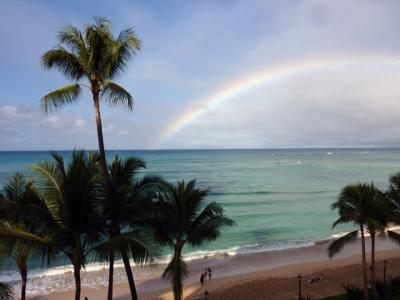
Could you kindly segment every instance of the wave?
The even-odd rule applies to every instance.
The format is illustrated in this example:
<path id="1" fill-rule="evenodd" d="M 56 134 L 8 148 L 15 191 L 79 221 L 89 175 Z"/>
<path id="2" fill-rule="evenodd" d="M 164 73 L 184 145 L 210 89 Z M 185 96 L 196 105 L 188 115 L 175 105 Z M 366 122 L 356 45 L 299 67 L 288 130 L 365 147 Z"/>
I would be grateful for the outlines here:
<path id="1" fill-rule="evenodd" d="M 27 288 L 28 295 L 32 296 L 42 294 L 49 294 L 56 291 L 69 291 L 74 289 L 73 269 L 71 265 L 65 265 L 46 269 L 34 269 L 30 270 Z M 200 250 L 191 252 L 184 255 L 185 261 L 191 261 L 209 258 L 222 258 L 242 254 L 256 253 L 281 250 L 311 246 L 315 244 L 312 240 L 298 240 L 296 241 L 279 241 L 267 244 L 249 244 L 241 246 L 236 246 L 224 249 L 210 250 Z M 81 274 L 83 287 L 98 287 L 107 286 L 108 278 L 108 263 L 88 263 Z M 141 266 L 133 265 L 137 279 L 148 279 L 160 277 L 165 265 L 170 259 L 172 255 L 167 255 L 150 266 Z M 20 287 L 20 280 L 19 273 L 16 271 L 4 271 L 0 272 L 0 281 L 10 283 L 17 292 Z M 114 280 L 115 283 L 126 281 L 125 272 L 121 261 L 115 261 Z"/>
<path id="2" fill-rule="evenodd" d="M 184 255 L 185 261 L 191 261 L 203 259 L 217 258 L 222 258 L 237 255 L 287 250 L 325 244 L 348 233 L 349 232 L 339 232 L 331 235 L 324 239 L 311 239 L 285 240 L 262 243 L 247 244 L 239 246 L 235 246 L 224 249 L 206 250 L 201 250 L 190 252 Z M 74 289 L 73 269 L 71 265 L 66 265 L 45 269 L 33 269 L 29 271 L 28 295 L 48 294 L 57 291 L 66 291 Z M 88 263 L 82 273 L 82 286 L 91 287 L 95 286 L 99 287 L 107 285 L 107 276 L 108 264 L 105 262 Z M 156 278 L 160 276 L 171 255 L 167 255 L 157 261 L 151 267 L 147 266 L 133 265 L 137 279 L 145 279 Z M 19 289 L 20 281 L 19 273 L 15 270 L 11 271 L 0 271 L 0 281 L 12 284 L 16 291 Z M 115 283 L 126 281 L 125 274 L 122 261 L 115 261 Z M 391 230 L 399 230 L 400 226 L 390 227 Z"/>

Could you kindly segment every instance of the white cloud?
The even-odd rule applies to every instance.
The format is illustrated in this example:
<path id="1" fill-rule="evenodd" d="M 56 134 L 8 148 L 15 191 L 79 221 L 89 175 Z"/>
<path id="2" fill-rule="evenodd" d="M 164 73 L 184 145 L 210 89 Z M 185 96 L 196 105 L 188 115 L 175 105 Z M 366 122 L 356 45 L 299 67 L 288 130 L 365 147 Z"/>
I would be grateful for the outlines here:
<path id="1" fill-rule="evenodd" d="M 86 126 L 86 121 L 80 117 L 73 117 L 64 113 L 58 113 L 46 115 L 37 108 L 28 105 L 14 106 L 5 105 L 7 106 L 0 106 L 0 144 L 1 150 L 30 149 L 70 149 L 76 146 L 94 148 L 95 145 L 93 137 L 95 132 L 94 126 Z"/>
<path id="2" fill-rule="evenodd" d="M 354 70 L 345 69 L 330 71 L 325 70 L 297 76 L 287 80 L 255 89 L 237 97 L 209 112 L 188 126 L 166 143 L 165 147 L 184 147 L 191 148 L 208 147 L 213 148 L 240 147 L 333 147 L 360 146 L 364 147 L 385 146 L 399 146 L 400 124 L 398 120 L 400 113 L 400 71 L 396 73 L 390 72 L 383 68 L 365 68 Z"/>

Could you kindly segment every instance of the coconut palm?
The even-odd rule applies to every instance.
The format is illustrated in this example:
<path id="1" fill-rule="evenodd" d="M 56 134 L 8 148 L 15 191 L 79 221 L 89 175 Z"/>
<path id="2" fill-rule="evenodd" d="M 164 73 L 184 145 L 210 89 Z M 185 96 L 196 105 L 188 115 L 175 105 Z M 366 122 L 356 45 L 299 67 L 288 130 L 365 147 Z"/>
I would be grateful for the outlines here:
<path id="1" fill-rule="evenodd" d="M 389 182 L 389 187 L 386 193 L 387 199 L 391 202 L 389 203 L 393 205 L 390 207 L 391 215 L 391 222 L 396 224 L 400 224 L 400 172 L 391 176 Z M 387 230 L 388 237 L 395 242 L 400 245 L 400 234 L 396 233 L 396 232 L 391 230 Z"/>
<path id="2" fill-rule="evenodd" d="M 173 251 L 173 257 L 163 273 L 163 277 L 171 281 L 175 300 L 182 299 L 183 280 L 187 275 L 187 270 L 182 253 L 185 245 L 188 244 L 193 247 L 200 247 L 210 242 L 215 240 L 220 236 L 221 230 L 225 227 L 233 226 L 234 222 L 225 216 L 222 208 L 215 202 L 206 203 L 207 190 L 197 189 L 194 180 L 187 183 L 181 181 L 175 186 L 170 186 L 165 197 L 161 197 L 154 219 L 154 229 L 156 237 L 160 242 L 169 246 Z"/>
<path id="3" fill-rule="evenodd" d="M 47 69 L 59 69 L 67 78 L 77 82 L 51 92 L 42 98 L 42 105 L 46 111 L 58 109 L 65 105 L 75 102 L 82 92 L 82 88 L 88 88 L 92 96 L 95 112 L 100 160 L 103 172 L 107 179 L 107 167 L 105 155 L 100 108 L 100 100 L 104 100 L 111 106 L 121 106 L 129 110 L 133 109 L 133 98 L 128 91 L 113 81 L 126 67 L 129 61 L 141 47 L 141 42 L 136 36 L 132 28 L 123 29 L 116 38 L 112 34 L 109 21 L 105 18 L 97 17 L 94 24 L 86 27 L 83 32 L 72 25 L 68 25 L 59 32 L 58 38 L 59 44 L 54 48 L 43 55 L 41 60 L 43 66 Z"/>
<path id="4" fill-rule="evenodd" d="M 129 257 L 131 257 L 137 262 L 143 262 L 151 258 L 156 253 L 151 234 L 143 222 L 153 207 L 153 199 L 164 182 L 159 177 L 145 176 L 140 179 L 136 178 L 139 171 L 145 167 L 145 163 L 140 159 L 132 157 L 123 160 L 116 155 L 109 167 L 109 173 L 114 192 L 114 199 L 106 198 L 104 205 L 104 215 L 102 219 L 107 229 L 108 241 L 98 246 L 98 250 L 101 255 L 107 254 L 109 261 L 109 275 L 108 300 L 112 299 L 113 287 L 113 277 L 114 259 L 121 257 L 123 261 L 129 284 L 132 299 L 137 299 L 137 294 L 135 286 L 133 273 L 131 267 Z"/>
<path id="5" fill-rule="evenodd" d="M 328 248 L 328 253 L 331 258 L 340 252 L 346 244 L 355 240 L 361 235 L 362 255 L 363 277 L 364 299 L 368 300 L 368 289 L 367 268 L 365 244 L 365 230 L 369 231 L 371 238 L 371 276 L 372 286 L 375 287 L 375 238 L 376 234 L 384 229 L 386 224 L 385 217 L 386 211 L 384 207 L 384 201 L 381 193 L 375 187 L 373 183 L 369 184 L 359 184 L 353 185 L 349 185 L 343 188 L 337 201 L 332 204 L 332 209 L 338 209 L 339 218 L 333 224 L 333 228 L 340 224 L 347 223 L 352 223 L 360 228 L 353 231 L 339 238 L 331 243 Z"/>
<path id="6" fill-rule="evenodd" d="M 43 207 L 37 214 L 46 225 L 47 232 L 51 233 L 50 243 L 58 253 L 63 253 L 70 261 L 73 266 L 75 283 L 75 300 L 80 300 L 81 284 L 80 273 L 93 252 L 93 248 L 103 240 L 104 231 L 99 220 L 102 213 L 97 210 L 98 204 L 101 200 L 101 177 L 98 166 L 98 157 L 94 154 L 88 154 L 82 151 L 73 151 L 70 163 L 66 164 L 61 155 L 53 153 L 54 163 L 44 162 L 37 164 L 32 167 L 35 174 L 35 186 L 43 203 Z"/>
<path id="7" fill-rule="evenodd" d="M 32 186 L 32 181 L 27 181 L 22 174 L 16 172 L 3 187 L 3 193 L 0 193 L 0 219 L 9 223 L 13 223 L 15 227 L 34 233 L 38 233 L 40 229 L 40 220 L 30 217 L 32 214 L 31 206 L 40 202 L 39 198 Z M 28 274 L 28 268 L 27 263 L 29 258 L 34 250 L 33 244 L 21 243 L 14 243 L 12 246 L 13 251 L 10 251 L 10 255 L 18 267 L 21 278 L 21 298 L 22 300 L 26 299 L 26 289 Z M 10 244 L 4 242 L 3 246 L 10 245 Z"/>

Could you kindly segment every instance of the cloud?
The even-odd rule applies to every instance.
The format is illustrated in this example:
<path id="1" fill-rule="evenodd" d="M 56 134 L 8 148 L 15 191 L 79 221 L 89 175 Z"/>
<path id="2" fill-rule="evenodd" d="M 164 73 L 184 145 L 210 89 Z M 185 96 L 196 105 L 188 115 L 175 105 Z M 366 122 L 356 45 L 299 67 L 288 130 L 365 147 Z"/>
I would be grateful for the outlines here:
<path id="1" fill-rule="evenodd" d="M 26 105 L 16 106 L 6 105 L 0 107 L 0 140 L 1 150 L 44 149 L 70 149 L 74 147 L 94 146 L 92 134 L 94 131 L 94 126 L 87 126 L 87 122 L 80 117 L 73 117 L 67 114 L 61 113 L 46 115 L 38 109 L 32 106 Z"/>
<path id="2" fill-rule="evenodd" d="M 191 148 L 207 147 L 211 148 L 252 147 L 361 147 L 398 146 L 398 137 L 400 133 L 400 124 L 397 119 L 400 112 L 400 86 L 396 83 L 400 82 L 400 72 L 394 72 L 382 67 L 366 67 L 354 70 L 346 68 L 338 70 L 327 70 L 299 75 L 287 80 L 257 88 L 233 99 L 229 102 L 212 110 L 185 128 L 178 134 L 170 139 L 164 146 L 171 148 L 175 146 Z"/>
<path id="3" fill-rule="evenodd" d="M 147 148 L 153 146 L 162 131 L 182 113 L 194 100 L 205 97 L 229 83 L 251 74 L 282 64 L 303 59 L 376 53 L 391 55 L 400 51 L 400 40 L 398 36 L 400 2 L 394 1 L 354 0 L 323 1 L 313 0 L 293 1 L 289 0 L 275 1 L 254 0 L 182 2 L 159 3 L 123 1 L 116 6 L 105 1 L 95 7 L 73 0 L 66 5 L 60 2 L 37 1 L 34 6 L 28 2 L 0 2 L 0 34 L 8 41 L 7 46 L 0 49 L 2 70 L 2 95 L 0 101 L 0 149 L 54 149 L 78 147 L 98 148 L 90 95 L 81 96 L 80 103 L 55 114 L 46 116 L 35 106 L 46 92 L 69 83 L 57 71 L 45 72 L 39 67 L 40 54 L 56 45 L 56 33 L 64 24 L 71 23 L 80 27 L 92 21 L 93 15 L 107 15 L 114 25 L 116 31 L 126 26 L 134 26 L 138 35 L 143 41 L 143 47 L 125 73 L 117 81 L 133 94 L 136 102 L 134 113 L 102 108 L 102 115 L 107 148 Z M 169 148 L 272 147 L 289 147 L 335 145 L 400 145 L 396 138 L 398 132 L 396 124 L 399 70 L 358 70 L 332 73 L 328 71 L 282 81 L 250 91 L 217 110 L 212 111 L 168 141 L 164 146 Z"/>

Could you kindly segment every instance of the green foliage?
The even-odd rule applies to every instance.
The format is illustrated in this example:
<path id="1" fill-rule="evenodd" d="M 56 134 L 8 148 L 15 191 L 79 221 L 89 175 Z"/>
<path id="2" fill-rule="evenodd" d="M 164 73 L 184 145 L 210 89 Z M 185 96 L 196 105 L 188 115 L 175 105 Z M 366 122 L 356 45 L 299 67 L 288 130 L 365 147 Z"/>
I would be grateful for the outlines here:
<path id="1" fill-rule="evenodd" d="M 351 232 L 337 239 L 331 243 L 328 247 L 328 253 L 329 257 L 332 257 L 341 251 L 344 246 L 345 245 L 350 242 L 355 241 L 357 238 L 358 240 L 358 230 Z"/>
<path id="2" fill-rule="evenodd" d="M 337 210 L 338 210 L 339 217 L 333 224 L 333 228 L 340 224 L 347 223 L 352 223 L 359 226 L 361 225 L 371 233 L 383 231 L 386 227 L 387 222 L 391 219 L 389 212 L 389 203 L 385 195 L 378 190 L 373 184 L 360 184 L 354 185 L 349 185 L 343 188 L 339 196 L 337 201 L 332 204 L 331 208 Z M 328 253 L 330 257 L 334 256 L 341 251 L 344 245 L 357 239 L 358 237 L 358 231 L 353 231 L 334 241 L 328 246 Z"/>
<path id="3" fill-rule="evenodd" d="M 109 81 L 105 81 L 103 85 L 103 87 L 101 95 L 105 97 L 107 100 L 110 106 L 118 106 L 125 107 L 129 110 L 133 110 L 133 98 L 124 88 L 113 82 Z"/>
<path id="4" fill-rule="evenodd" d="M 400 293 L 399 284 L 400 280 L 397 275 L 396 277 L 392 277 L 388 280 L 386 285 L 386 289 L 384 289 L 383 281 L 379 280 L 376 281 L 378 291 L 378 295 L 377 300 L 400 300 Z M 343 285 L 345 290 L 345 294 L 338 295 L 326 297 L 321 299 L 322 300 L 356 300 L 358 299 L 363 300 L 363 292 L 361 288 L 357 286 L 350 284 Z M 370 295 L 370 299 L 373 299 L 372 294 L 372 290 L 369 290 Z"/>
<path id="5" fill-rule="evenodd" d="M 22 281 L 26 281 L 26 277 L 28 272 L 28 259 L 40 260 L 49 262 L 52 250 L 49 240 L 49 236 L 43 237 L 37 235 L 42 233 L 44 225 L 39 215 L 37 214 L 38 210 L 32 207 L 36 206 L 40 207 L 40 199 L 33 186 L 32 181 L 28 180 L 20 173 L 15 173 L 3 187 L 3 193 L 0 197 L 0 239 L 1 243 L 0 248 L 1 252 L 8 254 L 15 262 L 20 272 Z M 25 300 L 25 285 L 21 284 L 21 299 Z"/>
<path id="6" fill-rule="evenodd" d="M 52 237 L 52 242 L 59 251 L 63 252 L 70 258 L 72 263 L 84 265 L 88 254 L 91 250 L 91 245 L 93 245 L 101 239 L 103 232 L 98 221 L 99 219 L 99 209 L 98 205 L 101 200 L 102 195 L 101 188 L 101 178 L 97 161 L 98 159 L 96 155 L 74 150 L 72 156 L 70 163 L 66 165 L 63 158 L 59 154 L 53 153 L 54 163 L 43 162 L 32 166 L 35 176 L 35 185 L 44 205 L 43 212 L 41 217 L 45 220 L 48 231 L 54 233 Z"/>
<path id="7" fill-rule="evenodd" d="M 122 106 L 131 110 L 133 107 L 133 98 L 127 91 L 117 84 L 111 81 L 125 69 L 129 61 L 141 47 L 141 42 L 136 36 L 132 28 L 122 30 L 117 37 L 113 36 L 110 26 L 110 22 L 106 19 L 97 17 L 93 25 L 86 26 L 83 32 L 77 28 L 71 25 L 67 25 L 59 32 L 58 37 L 59 45 L 53 49 L 46 52 L 41 59 L 42 64 L 45 69 L 56 69 L 63 73 L 67 78 L 78 82 L 72 85 L 56 90 L 50 93 L 42 98 L 42 104 L 46 112 L 50 109 L 59 109 L 64 105 L 74 102 L 81 93 L 81 86 L 85 86 L 89 88 L 94 96 L 100 93 L 111 106 Z M 86 79 L 87 85 L 81 83 L 81 79 Z"/>
<path id="8" fill-rule="evenodd" d="M 392 287 L 393 288 L 394 288 L 398 290 L 400 293 L 400 276 L 392 276 L 390 277 L 389 278 L 390 283 Z"/>
<path id="9" fill-rule="evenodd" d="M 0 300 L 9 300 L 13 299 L 14 295 L 13 294 L 12 288 L 8 285 L 0 282 Z"/>
<path id="10" fill-rule="evenodd" d="M 363 293 L 363 289 L 357 286 L 350 284 L 345 284 L 344 286 L 343 284 L 344 291 L 345 289 L 346 298 L 350 300 L 363 300 L 364 296 Z"/>
<path id="11" fill-rule="evenodd" d="M 157 247 L 153 240 L 151 231 L 146 226 L 143 220 L 149 218 L 149 214 L 153 208 L 153 199 L 157 194 L 164 182 L 161 178 L 153 176 L 145 176 L 140 179 L 136 178 L 140 170 L 145 167 L 145 163 L 141 159 L 133 157 L 129 157 L 123 160 L 116 155 L 114 159 L 108 167 L 113 191 L 113 197 L 105 197 L 104 201 L 101 205 L 103 208 L 103 213 L 101 217 L 108 239 L 96 247 L 97 254 L 104 258 L 112 252 L 115 258 L 119 258 L 123 252 L 132 257 L 138 263 L 142 263 L 152 259 L 154 255 L 157 255 Z"/>
<path id="12" fill-rule="evenodd" d="M 180 252 L 181 251 L 175 251 L 173 256 L 171 260 L 164 271 L 162 277 L 168 280 L 172 283 L 173 291 L 175 300 L 182 300 L 183 281 L 186 277 L 188 273 L 186 264 Z"/>
<path id="13" fill-rule="evenodd" d="M 162 243 L 170 246 L 174 251 L 173 257 L 166 269 L 163 276 L 171 281 L 173 288 L 175 300 L 180 300 L 182 296 L 182 281 L 186 277 L 187 273 L 186 267 L 182 257 L 182 250 L 186 243 L 194 247 L 198 247 L 215 240 L 219 237 L 222 228 L 233 226 L 234 222 L 225 216 L 222 208 L 215 202 L 205 204 L 205 199 L 208 191 L 196 188 L 195 180 L 185 183 L 183 180 L 174 186 L 170 185 L 167 189 L 165 194 L 161 196 L 157 208 L 157 213 L 154 217 L 153 224 L 156 239 Z"/>
<path id="14" fill-rule="evenodd" d="M 43 107 L 46 112 L 59 109 L 61 107 L 67 104 L 73 103 L 81 93 L 81 88 L 79 84 L 71 84 L 73 85 L 66 86 L 57 90 L 53 91 L 42 98 L 42 104 Z"/>

